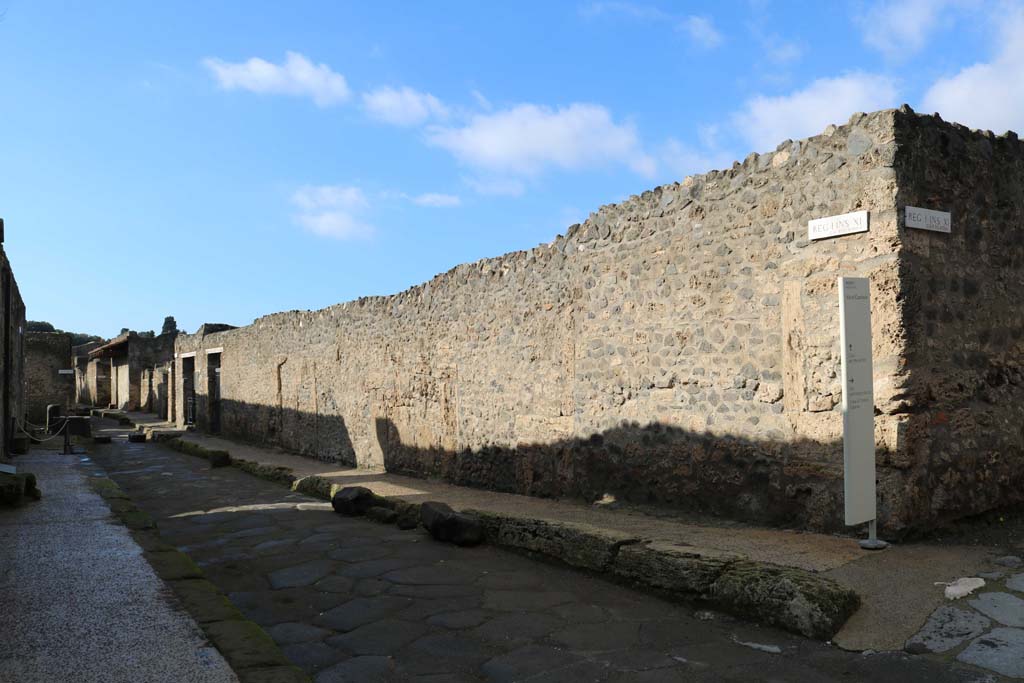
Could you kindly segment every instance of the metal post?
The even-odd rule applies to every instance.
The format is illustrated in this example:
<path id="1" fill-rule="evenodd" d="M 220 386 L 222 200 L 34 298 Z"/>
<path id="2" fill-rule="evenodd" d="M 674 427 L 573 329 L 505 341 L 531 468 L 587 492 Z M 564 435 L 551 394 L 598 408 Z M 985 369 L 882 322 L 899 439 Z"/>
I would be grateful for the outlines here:
<path id="1" fill-rule="evenodd" d="M 868 539 L 860 541 L 859 544 L 861 548 L 869 550 L 880 550 L 888 547 L 888 543 L 877 538 L 877 524 L 875 519 L 868 522 Z"/>

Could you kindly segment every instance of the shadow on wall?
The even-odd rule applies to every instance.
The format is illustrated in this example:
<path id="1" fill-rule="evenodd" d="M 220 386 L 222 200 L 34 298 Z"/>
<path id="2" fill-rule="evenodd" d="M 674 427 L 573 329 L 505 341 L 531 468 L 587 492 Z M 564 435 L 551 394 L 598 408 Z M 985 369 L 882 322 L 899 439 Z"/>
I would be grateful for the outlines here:
<path id="1" fill-rule="evenodd" d="M 436 477 L 455 484 L 542 497 L 596 500 L 607 494 L 634 504 L 663 506 L 771 524 L 830 530 L 842 529 L 842 444 L 805 441 L 787 443 L 769 442 L 692 432 L 661 424 L 626 424 L 586 438 L 565 439 L 546 444 L 521 444 L 514 448 L 496 446 L 456 452 L 410 446 L 403 442 L 397 426 L 388 419 L 376 420 L 377 433 L 388 472 L 424 477 Z M 819 457 L 829 453 L 828 462 L 810 461 L 811 453 Z"/>
<path id="2" fill-rule="evenodd" d="M 514 448 L 496 446 L 460 451 L 416 447 L 404 442 L 395 423 L 378 417 L 375 427 L 388 472 L 446 480 L 454 484 L 543 497 L 597 500 L 607 493 L 630 503 L 674 508 L 765 524 L 831 532 L 855 533 L 843 520 L 843 441 L 823 442 L 805 439 L 783 442 L 694 432 L 658 423 L 629 423 L 586 438 L 565 439 L 546 444 L 521 444 Z M 886 448 L 876 449 L 878 517 L 880 528 L 896 538 L 925 530 L 955 519 L 991 510 L 1001 504 L 1024 502 L 1024 450 L 1001 451 L 998 458 L 982 449 L 956 460 L 927 458 L 912 465 Z M 912 419 L 921 427 L 928 417 L 921 415 Z M 996 459 L 1003 464 L 996 469 L 992 465 Z"/>
<path id="3" fill-rule="evenodd" d="M 414 446 L 404 439 L 397 425 L 387 417 L 374 420 L 375 434 L 364 435 L 360 443 L 380 448 L 386 471 L 423 478 L 437 478 L 459 485 L 541 497 L 596 500 L 608 493 L 628 503 L 692 511 L 766 524 L 824 531 L 848 531 L 843 522 L 843 487 L 842 442 L 756 440 L 690 431 L 658 423 L 627 423 L 592 436 L 510 447 L 495 446 L 455 451 Z M 880 527 L 891 536 L 931 528 L 950 520 L 990 510 L 1000 504 L 1024 502 L 1024 450 L 999 444 L 998 452 L 980 447 L 950 459 L 937 451 L 913 461 L 879 446 L 876 455 L 878 466 L 878 511 Z M 221 400 L 221 434 L 260 446 L 273 446 L 325 462 L 354 467 L 358 463 L 353 438 L 343 417 L 231 400 Z M 931 440 L 943 441 L 941 431 L 926 414 L 910 415 L 909 434 L 927 428 Z M 197 396 L 197 428 L 209 430 L 209 406 L 207 396 Z"/>
<path id="4" fill-rule="evenodd" d="M 270 406 L 227 399 L 220 399 L 221 434 L 262 447 L 276 446 L 285 450 L 322 461 L 355 467 L 357 462 L 354 446 L 343 418 L 337 415 L 316 414 L 282 406 Z M 210 431 L 211 407 L 209 397 L 205 394 L 196 396 L 196 426 L 203 431 Z"/>

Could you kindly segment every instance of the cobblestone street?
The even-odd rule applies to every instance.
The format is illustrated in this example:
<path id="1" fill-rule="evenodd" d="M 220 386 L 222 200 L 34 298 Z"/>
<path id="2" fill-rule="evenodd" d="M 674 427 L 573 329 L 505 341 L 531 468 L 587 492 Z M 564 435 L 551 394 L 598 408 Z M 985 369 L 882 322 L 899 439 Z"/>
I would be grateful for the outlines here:
<path id="1" fill-rule="evenodd" d="M 230 468 L 210 469 L 207 462 L 154 444 L 130 444 L 116 438 L 113 444 L 95 446 L 94 460 L 156 521 L 164 539 L 188 553 L 243 612 L 269 632 L 287 656 L 321 682 L 391 680 L 454 681 L 748 681 L 752 680 L 835 681 L 991 681 L 999 679 L 953 662 L 901 653 L 859 654 L 664 601 L 599 579 L 487 546 L 469 549 L 436 543 L 422 530 L 402 531 L 367 520 L 340 517 L 326 504 Z"/>

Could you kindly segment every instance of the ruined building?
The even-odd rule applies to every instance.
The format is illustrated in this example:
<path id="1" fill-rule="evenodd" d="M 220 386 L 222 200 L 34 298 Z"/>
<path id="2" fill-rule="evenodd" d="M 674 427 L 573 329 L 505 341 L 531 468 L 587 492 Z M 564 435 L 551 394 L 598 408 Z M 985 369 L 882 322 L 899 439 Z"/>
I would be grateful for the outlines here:
<path id="1" fill-rule="evenodd" d="M 135 411 L 139 410 L 169 415 L 169 379 L 175 339 L 178 333 L 173 325 L 169 328 L 165 320 L 165 329 L 160 335 L 142 334 L 132 331 L 126 331 L 102 345 L 88 344 L 74 348 L 76 400 L 81 404 Z"/>
<path id="2" fill-rule="evenodd" d="M 1024 499 L 1024 321 L 1018 299 L 1024 288 L 1024 147 L 1015 135 L 976 131 L 904 108 L 862 115 L 811 139 L 783 142 L 773 153 L 751 155 L 730 169 L 694 176 L 603 208 L 549 244 L 458 267 L 395 296 L 365 298 L 316 311 L 275 313 L 236 330 L 205 329 L 176 338 L 171 401 L 176 422 L 291 449 L 311 457 L 525 494 L 593 499 L 609 492 L 623 499 L 819 529 L 842 527 L 842 435 L 837 275 L 868 277 L 871 284 L 880 525 L 891 531 L 919 528 Z M 868 211 L 868 231 L 809 241 L 808 221 L 855 211 Z M 952 212 L 951 233 L 910 229 L 903 222 L 907 205 Z"/>

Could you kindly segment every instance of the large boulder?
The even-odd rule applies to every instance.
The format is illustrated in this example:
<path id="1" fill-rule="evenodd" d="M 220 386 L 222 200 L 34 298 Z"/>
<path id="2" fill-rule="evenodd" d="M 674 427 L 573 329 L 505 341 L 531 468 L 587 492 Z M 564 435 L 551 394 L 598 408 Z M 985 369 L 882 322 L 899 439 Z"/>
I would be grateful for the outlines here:
<path id="1" fill-rule="evenodd" d="M 483 527 L 479 518 L 473 515 L 457 512 L 445 503 L 437 502 L 425 502 L 420 505 L 420 519 L 422 524 L 436 540 L 453 543 L 462 546 L 471 546 L 476 545 L 483 541 L 484 535 Z"/>
<path id="2" fill-rule="evenodd" d="M 332 506 L 337 513 L 349 516 L 363 516 L 371 507 L 390 507 L 386 499 L 376 495 L 369 488 L 358 486 L 345 487 L 336 492 L 332 498 Z"/>

